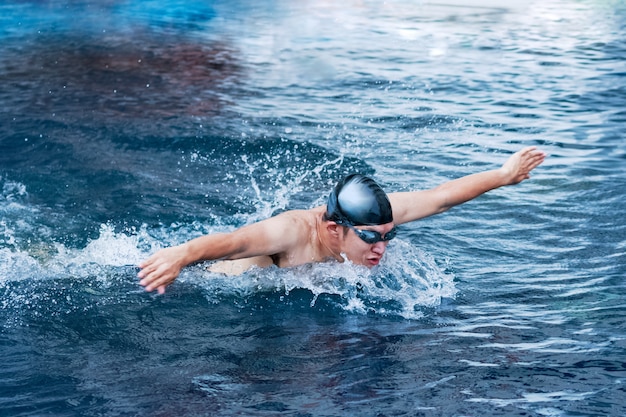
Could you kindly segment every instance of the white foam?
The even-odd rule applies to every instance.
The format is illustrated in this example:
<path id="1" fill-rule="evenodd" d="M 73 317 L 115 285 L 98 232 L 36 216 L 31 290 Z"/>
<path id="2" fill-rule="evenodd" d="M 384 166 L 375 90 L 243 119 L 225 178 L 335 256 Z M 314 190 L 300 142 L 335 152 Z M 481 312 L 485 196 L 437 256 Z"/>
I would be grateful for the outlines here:
<path id="1" fill-rule="evenodd" d="M 213 297 L 223 295 L 246 296 L 262 292 L 280 292 L 287 296 L 296 289 L 305 289 L 313 294 L 312 306 L 321 295 L 340 296 L 344 310 L 359 314 L 369 313 L 398 315 L 408 318 L 419 318 L 422 314 L 419 308 L 439 305 L 442 298 L 452 298 L 456 293 L 453 278 L 438 267 L 432 257 L 400 239 L 396 239 L 389 248 L 380 266 L 371 270 L 346 261 L 304 265 L 296 268 L 281 269 L 274 267 L 263 269 L 256 268 L 237 277 L 226 277 L 206 271 L 205 265 L 186 268 L 178 280 L 200 286 Z M 138 230 L 115 231 L 113 225 L 105 224 L 100 227 L 99 236 L 82 248 L 69 248 L 59 243 L 34 246 L 25 251 L 6 248 L 0 249 L 0 281 L 15 280 L 26 278 L 38 279 L 55 278 L 69 276 L 79 278 L 96 276 L 101 280 L 107 280 L 110 274 L 97 274 L 104 268 L 136 265 L 142 260 L 161 247 L 163 239 L 159 235 L 169 233 L 170 239 L 185 240 L 198 234 L 197 225 L 186 228 L 174 227 L 148 233 L 145 227 Z"/>
<path id="2" fill-rule="evenodd" d="M 115 266 L 136 265 L 144 258 L 145 254 L 140 248 L 141 242 L 147 238 L 149 238 L 145 229 L 135 232 L 126 233 L 120 232 L 116 233 L 111 225 L 101 225 L 100 230 L 100 234 L 98 238 L 89 242 L 84 249 L 67 251 L 67 256 L 72 258 L 73 262 L 80 264 L 94 263 L 106 266 Z"/>
<path id="3" fill-rule="evenodd" d="M 400 315 L 407 318 L 421 317 L 420 308 L 440 305 L 441 298 L 452 298 L 456 293 L 452 276 L 445 273 L 429 255 L 399 238 L 390 243 L 387 253 L 379 266 L 371 270 L 347 261 L 304 265 L 296 268 L 282 269 L 276 268 L 254 269 L 240 276 L 227 278 L 207 272 L 203 265 L 186 268 L 178 280 L 200 286 L 207 294 L 244 296 L 269 291 L 282 293 L 286 296 L 296 289 L 305 289 L 312 293 L 312 307 L 322 295 L 338 296 L 344 309 L 357 314 L 371 313 Z M 100 273 L 112 267 L 134 266 L 162 247 L 180 243 L 202 234 L 228 231 L 232 226 L 209 226 L 197 223 L 183 225 L 175 224 L 154 229 L 144 227 L 121 229 L 112 224 L 101 224 L 98 236 L 81 248 L 70 247 L 45 237 L 34 242 L 23 235 L 32 236 L 33 227 L 42 228 L 36 218 L 37 208 L 21 202 L 27 195 L 26 188 L 19 184 L 5 181 L 0 202 L 0 210 L 12 214 L 0 222 L 0 282 L 28 279 L 86 278 L 95 276 L 105 282 L 111 279 L 111 273 Z M 278 208 L 286 205 L 304 178 L 300 177 L 279 187 L 277 199 L 264 202 L 261 190 L 252 183 L 257 195 L 257 211 L 241 221 L 248 224 L 261 215 L 266 216 Z M 250 166 L 251 178 L 255 167 Z M 342 163 L 339 159 L 330 164 Z"/>
<path id="4" fill-rule="evenodd" d="M 265 291 L 275 291 L 282 292 L 286 295 L 297 289 L 306 289 L 313 294 L 312 307 L 322 295 L 338 296 L 342 301 L 341 306 L 347 311 L 359 314 L 372 313 L 386 315 L 397 315 L 410 319 L 422 317 L 422 308 L 439 306 L 443 298 L 452 298 L 457 294 L 452 277 L 437 266 L 433 258 L 425 253 L 400 240 L 395 240 L 380 266 L 371 270 L 363 266 L 355 265 L 348 261 L 342 263 L 336 262 L 309 264 L 293 268 L 281 269 L 274 267 L 263 269 L 255 268 L 239 276 L 232 277 L 206 272 L 201 266 L 186 275 L 183 279 L 203 287 L 208 297 L 213 298 L 218 294 L 228 293 L 243 296 Z"/>

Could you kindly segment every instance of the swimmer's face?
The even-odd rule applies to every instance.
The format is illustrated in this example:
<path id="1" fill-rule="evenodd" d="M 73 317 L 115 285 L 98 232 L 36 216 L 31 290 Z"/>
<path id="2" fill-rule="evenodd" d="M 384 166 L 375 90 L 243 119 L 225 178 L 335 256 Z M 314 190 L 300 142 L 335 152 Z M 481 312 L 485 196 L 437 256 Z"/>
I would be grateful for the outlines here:
<path id="1" fill-rule="evenodd" d="M 383 225 L 369 226 L 355 226 L 347 227 L 347 232 L 344 236 L 344 249 L 342 252 L 346 254 L 347 258 L 352 262 L 356 264 L 364 265 L 370 268 L 379 264 L 381 259 L 384 254 L 389 241 L 395 234 L 394 224 L 391 222 Z M 383 240 L 372 243 L 368 243 L 358 234 L 361 230 L 378 232 L 379 235 Z"/>

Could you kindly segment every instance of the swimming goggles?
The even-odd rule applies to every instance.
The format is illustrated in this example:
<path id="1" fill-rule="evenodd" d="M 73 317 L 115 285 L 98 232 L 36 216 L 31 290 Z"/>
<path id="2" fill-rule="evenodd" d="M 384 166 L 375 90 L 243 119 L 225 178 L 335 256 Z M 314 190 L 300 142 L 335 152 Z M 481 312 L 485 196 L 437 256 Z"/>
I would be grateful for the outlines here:
<path id="1" fill-rule="evenodd" d="M 345 222 L 342 222 L 338 224 L 344 225 L 348 227 L 353 230 L 358 237 L 366 243 L 370 244 L 374 244 L 381 241 L 390 241 L 396 236 L 397 232 L 397 227 L 395 226 L 383 236 L 378 231 L 370 230 L 364 230 L 358 229 L 349 223 Z"/>

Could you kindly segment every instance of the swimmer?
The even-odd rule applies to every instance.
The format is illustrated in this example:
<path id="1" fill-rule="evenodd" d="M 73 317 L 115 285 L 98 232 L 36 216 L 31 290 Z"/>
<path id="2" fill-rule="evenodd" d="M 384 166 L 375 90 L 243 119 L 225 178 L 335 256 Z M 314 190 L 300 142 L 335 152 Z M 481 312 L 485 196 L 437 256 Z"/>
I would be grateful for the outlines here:
<path id="1" fill-rule="evenodd" d="M 201 261 L 222 260 L 210 267 L 211 271 L 238 275 L 253 266 L 264 267 L 275 265 L 279 267 L 292 267 L 309 263 L 333 261 L 342 262 L 346 259 L 354 263 L 371 267 L 378 265 L 385 252 L 388 242 L 396 236 L 396 226 L 443 212 L 499 187 L 516 184 L 529 178 L 530 172 L 544 161 L 545 153 L 533 147 L 527 147 L 512 155 L 500 168 L 473 174 L 446 182 L 432 189 L 386 194 L 374 180 L 359 174 L 352 174 L 340 181 L 331 192 L 326 205 L 307 210 L 292 210 L 240 228 L 230 233 L 218 233 L 199 237 L 180 245 L 160 250 L 138 265 L 140 284 L 148 291 L 165 292 L 165 288 L 174 281 L 185 266 Z"/>

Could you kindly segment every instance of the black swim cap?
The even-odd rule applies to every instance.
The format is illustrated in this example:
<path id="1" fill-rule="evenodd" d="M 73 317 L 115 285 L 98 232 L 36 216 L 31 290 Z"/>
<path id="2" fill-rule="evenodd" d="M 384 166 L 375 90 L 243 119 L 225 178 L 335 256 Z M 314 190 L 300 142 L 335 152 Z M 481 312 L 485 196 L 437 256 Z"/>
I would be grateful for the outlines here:
<path id="1" fill-rule="evenodd" d="M 351 174 L 338 183 L 328 197 L 327 210 L 325 214 L 326 219 L 340 223 L 348 223 L 352 225 L 379 225 L 389 223 L 393 221 L 391 205 L 386 194 L 378 184 L 371 178 L 358 174 Z"/>

